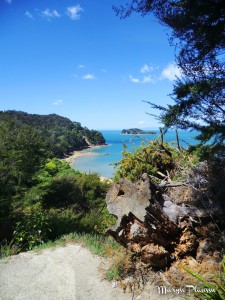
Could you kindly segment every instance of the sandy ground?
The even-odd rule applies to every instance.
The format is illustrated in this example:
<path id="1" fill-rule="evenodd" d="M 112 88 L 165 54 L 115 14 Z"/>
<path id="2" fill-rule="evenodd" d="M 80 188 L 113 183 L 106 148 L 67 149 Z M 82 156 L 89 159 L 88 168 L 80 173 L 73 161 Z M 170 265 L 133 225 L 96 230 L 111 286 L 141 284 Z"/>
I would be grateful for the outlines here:
<path id="1" fill-rule="evenodd" d="M 79 151 L 74 151 L 72 154 L 65 158 L 63 160 L 70 164 L 70 166 L 73 166 L 78 158 L 80 157 L 87 156 L 98 156 L 102 154 L 95 153 L 91 151 L 93 149 L 105 147 L 107 147 L 107 145 L 101 145 L 99 146 L 90 146 L 90 148 L 81 150 Z M 112 182 L 112 179 L 107 177 L 101 176 L 100 175 L 100 180 L 102 181 L 106 181 L 110 183 Z"/>
<path id="2" fill-rule="evenodd" d="M 74 151 L 72 154 L 65 158 L 63 160 L 67 162 L 71 165 L 73 165 L 78 158 L 84 156 L 99 156 L 100 154 L 92 152 L 91 150 L 94 149 L 98 148 L 107 147 L 107 145 L 101 145 L 99 146 L 90 146 L 89 148 L 78 151 Z"/>
<path id="3" fill-rule="evenodd" d="M 97 256 L 92 255 L 88 250 L 77 244 L 69 244 L 66 246 L 46 249 L 40 252 L 28 252 L 13 256 L 5 260 L 0 260 L 0 299 L 3 300 L 129 300 L 134 299 L 138 300 L 181 299 L 169 294 L 170 298 L 158 294 L 155 287 L 151 286 L 143 292 L 138 294 L 125 293 L 114 283 L 110 283 L 103 278 L 103 272 L 99 270 L 106 268 L 108 264 L 106 260 Z"/>

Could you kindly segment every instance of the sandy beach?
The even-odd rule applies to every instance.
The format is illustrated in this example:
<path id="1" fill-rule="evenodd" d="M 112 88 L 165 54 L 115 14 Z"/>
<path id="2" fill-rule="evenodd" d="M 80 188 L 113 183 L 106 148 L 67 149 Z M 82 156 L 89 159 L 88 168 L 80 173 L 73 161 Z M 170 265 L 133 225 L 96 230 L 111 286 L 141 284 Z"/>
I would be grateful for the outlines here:
<path id="1" fill-rule="evenodd" d="M 106 147 L 109 145 L 101 145 L 97 146 L 89 146 L 89 148 L 78 151 L 73 151 L 70 155 L 63 159 L 65 161 L 71 165 L 69 166 L 73 166 L 77 159 L 84 156 L 98 156 L 103 155 L 105 154 L 100 154 L 92 152 L 92 150 L 98 148 Z M 109 183 L 111 183 L 113 182 L 111 178 L 102 176 L 100 176 L 100 180 L 103 182 L 105 181 Z"/>
<path id="2" fill-rule="evenodd" d="M 73 151 L 69 156 L 63 159 L 65 161 L 71 165 L 73 165 L 75 162 L 79 157 L 88 156 L 98 156 L 103 154 L 100 154 L 92 152 L 93 149 L 101 148 L 103 147 L 107 147 L 107 145 L 100 145 L 98 146 L 88 146 L 90 147 L 86 149 Z"/>

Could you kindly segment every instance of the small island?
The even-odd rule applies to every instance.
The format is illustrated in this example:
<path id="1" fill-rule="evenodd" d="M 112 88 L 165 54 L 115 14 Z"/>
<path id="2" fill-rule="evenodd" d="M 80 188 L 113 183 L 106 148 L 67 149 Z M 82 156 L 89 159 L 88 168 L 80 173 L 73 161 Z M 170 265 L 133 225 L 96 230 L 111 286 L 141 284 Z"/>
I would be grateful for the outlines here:
<path id="1" fill-rule="evenodd" d="M 146 131 L 136 128 L 133 128 L 129 129 L 123 129 L 121 133 L 124 134 L 128 134 L 137 135 L 135 134 L 144 135 L 151 135 L 156 134 L 156 132 L 150 131 Z"/>

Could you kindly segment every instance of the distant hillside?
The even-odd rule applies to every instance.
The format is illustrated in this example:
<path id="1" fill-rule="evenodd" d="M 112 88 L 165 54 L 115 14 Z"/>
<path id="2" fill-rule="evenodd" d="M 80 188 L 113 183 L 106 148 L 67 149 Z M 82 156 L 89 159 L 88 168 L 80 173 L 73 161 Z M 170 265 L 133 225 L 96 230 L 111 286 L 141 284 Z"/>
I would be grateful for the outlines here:
<path id="1" fill-rule="evenodd" d="M 156 134 L 156 132 L 150 131 L 146 131 L 136 128 L 132 128 L 130 129 L 123 129 L 121 133 L 124 134 Z"/>
<path id="2" fill-rule="evenodd" d="M 92 145 L 101 145 L 105 144 L 105 140 L 101 133 L 94 130 L 90 130 L 86 127 L 82 127 L 79 122 L 74 122 L 67 118 L 60 116 L 56 114 L 45 115 L 29 114 L 24 112 L 18 111 L 0 111 L 0 122 L 15 122 L 17 126 L 27 125 L 33 128 L 46 142 L 53 156 L 57 157 L 61 157 L 65 155 L 70 153 L 71 151 L 81 149 L 87 147 L 91 144 Z"/>

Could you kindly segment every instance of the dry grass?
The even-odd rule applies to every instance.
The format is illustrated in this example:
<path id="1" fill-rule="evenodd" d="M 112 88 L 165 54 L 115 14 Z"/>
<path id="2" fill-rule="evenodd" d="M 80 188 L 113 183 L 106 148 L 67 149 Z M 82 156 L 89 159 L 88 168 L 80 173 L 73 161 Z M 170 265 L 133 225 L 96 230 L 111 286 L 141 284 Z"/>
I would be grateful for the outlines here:
<path id="1" fill-rule="evenodd" d="M 219 274 L 221 270 L 221 262 L 215 263 L 215 260 L 211 260 L 209 256 L 208 260 L 207 257 L 202 262 L 198 262 L 192 257 L 186 257 L 185 259 L 179 260 L 174 263 L 173 264 L 170 268 L 169 270 L 164 272 L 165 277 L 172 286 L 179 287 L 180 287 L 182 283 L 183 285 L 188 284 L 195 284 L 199 282 L 194 278 L 194 277 L 187 273 L 188 272 L 184 269 L 189 269 L 199 274 L 205 278 L 206 280 L 211 281 L 215 274 Z"/>

